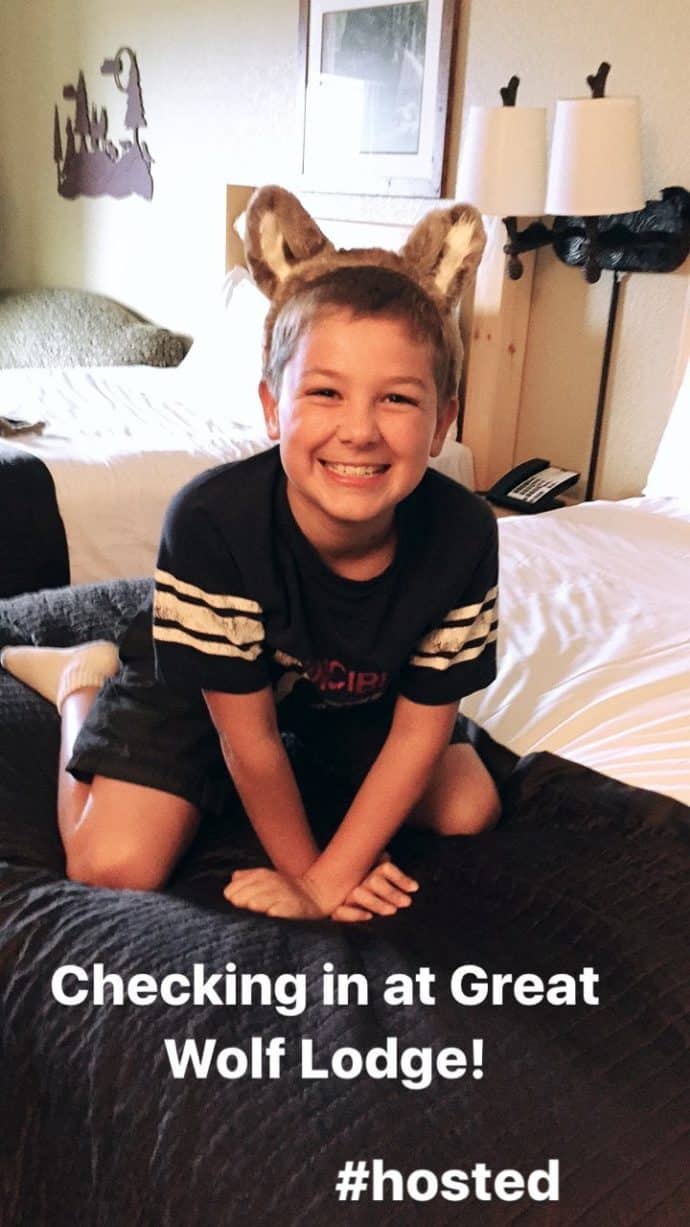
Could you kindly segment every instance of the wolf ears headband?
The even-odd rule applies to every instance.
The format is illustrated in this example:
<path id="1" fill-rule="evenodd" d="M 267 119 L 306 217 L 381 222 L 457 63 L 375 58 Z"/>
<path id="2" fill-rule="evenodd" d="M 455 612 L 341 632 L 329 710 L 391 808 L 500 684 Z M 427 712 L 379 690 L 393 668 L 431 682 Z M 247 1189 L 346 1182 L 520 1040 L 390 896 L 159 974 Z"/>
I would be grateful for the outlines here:
<path id="1" fill-rule="evenodd" d="M 295 196 L 278 186 L 265 186 L 255 192 L 247 206 L 245 240 L 247 261 L 257 287 L 270 299 L 271 306 L 267 316 L 264 341 L 265 353 L 269 351 L 274 322 L 280 310 L 295 291 L 324 274 L 345 266 L 375 266 L 396 271 L 416 283 L 438 309 L 451 348 L 460 366 L 462 350 L 455 308 L 475 272 L 484 248 L 485 236 L 479 212 L 470 205 L 460 204 L 428 213 L 413 229 L 399 253 L 377 248 L 339 250 L 329 241 Z"/>

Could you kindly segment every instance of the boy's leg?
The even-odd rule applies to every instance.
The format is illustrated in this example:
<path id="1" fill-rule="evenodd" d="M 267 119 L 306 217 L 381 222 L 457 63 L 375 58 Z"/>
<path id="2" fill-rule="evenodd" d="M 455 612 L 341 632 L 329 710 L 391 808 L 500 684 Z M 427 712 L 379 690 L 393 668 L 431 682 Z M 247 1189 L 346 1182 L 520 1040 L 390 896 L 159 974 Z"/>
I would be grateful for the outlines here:
<path id="1" fill-rule="evenodd" d="M 175 864 L 190 843 L 199 825 L 199 811 L 191 802 L 165 791 L 96 774 L 88 783 L 78 779 L 66 770 L 78 735 L 102 685 L 118 671 L 119 661 L 116 645 L 101 641 L 69 649 L 24 647 L 5 649 L 0 660 L 4 668 L 58 706 L 62 719 L 58 785 L 58 825 L 65 851 L 68 877 L 92 885 L 137 889 L 156 889 L 164 883 Z"/>
<path id="2" fill-rule="evenodd" d="M 500 817 L 501 809 L 498 793 L 491 776 L 473 747 L 464 741 L 448 746 L 425 793 L 408 818 L 408 824 L 429 829 L 443 835 L 476 835 L 494 826 Z"/>
<path id="3" fill-rule="evenodd" d="M 94 686 L 72 692 L 63 700 L 58 792 L 58 826 L 65 851 L 67 877 L 82 883 L 116 889 L 154 890 L 162 886 L 196 834 L 200 818 L 199 810 L 188 801 L 158 789 L 97 775 L 89 783 L 79 780 L 66 770 L 78 734 L 98 692 Z"/>

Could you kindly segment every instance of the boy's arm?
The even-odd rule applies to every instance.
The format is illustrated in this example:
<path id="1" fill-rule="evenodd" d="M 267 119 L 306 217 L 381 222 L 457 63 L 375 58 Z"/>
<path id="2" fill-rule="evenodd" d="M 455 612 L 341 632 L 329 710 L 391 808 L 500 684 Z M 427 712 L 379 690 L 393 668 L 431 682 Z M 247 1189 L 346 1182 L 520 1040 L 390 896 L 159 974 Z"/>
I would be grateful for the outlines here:
<path id="1" fill-rule="evenodd" d="M 329 899 L 322 898 L 316 885 L 306 883 L 306 872 L 319 856 L 319 849 L 311 833 L 295 778 L 277 728 L 272 689 L 268 688 L 247 694 L 204 692 L 207 705 L 219 736 L 227 766 L 252 825 L 275 869 L 236 870 L 224 894 L 234 904 L 271 914 L 299 918 L 316 918 L 330 914 Z M 405 903 L 416 884 L 393 865 L 387 862 L 383 882 L 370 905 L 373 911 L 386 916 Z M 349 907 L 346 919 L 368 919 L 372 912 L 360 907 Z"/>
<path id="2" fill-rule="evenodd" d="M 485 532 L 469 582 L 465 581 L 452 608 L 417 643 L 400 678 L 401 693 L 397 697 L 390 732 L 338 831 L 305 876 L 305 883 L 337 906 L 364 877 L 375 858 L 422 797 L 448 744 L 461 697 L 489 684 L 496 673 L 498 551 L 495 517 L 480 503 Z"/>
<path id="3" fill-rule="evenodd" d="M 448 745 L 457 710 L 457 703 L 429 706 L 416 703 L 400 695 L 396 701 L 392 724 L 386 741 L 362 784 L 343 821 L 327 846 L 302 876 L 303 884 L 332 912 L 365 877 L 377 857 L 426 791 L 434 770 Z"/>
<path id="4" fill-rule="evenodd" d="M 277 726 L 274 698 L 270 686 L 258 691 L 244 694 L 204 691 L 204 698 L 218 733 L 225 761 L 243 805 L 258 837 L 276 869 L 291 878 L 301 878 L 318 857 L 319 849 L 312 836 L 296 781 Z"/>

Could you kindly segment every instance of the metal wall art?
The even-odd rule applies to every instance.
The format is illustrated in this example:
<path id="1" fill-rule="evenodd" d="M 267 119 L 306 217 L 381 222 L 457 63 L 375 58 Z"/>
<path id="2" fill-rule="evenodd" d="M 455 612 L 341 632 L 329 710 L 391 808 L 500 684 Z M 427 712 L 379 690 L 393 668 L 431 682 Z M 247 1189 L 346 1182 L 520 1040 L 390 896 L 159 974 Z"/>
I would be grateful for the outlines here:
<path id="1" fill-rule="evenodd" d="M 78 83 L 63 86 L 63 99 L 75 101 L 75 114 L 66 119 L 64 146 L 57 103 L 54 112 L 54 131 L 53 154 L 57 169 L 57 189 L 59 194 L 68 199 L 84 196 L 93 197 L 107 195 L 118 198 L 137 194 L 150 201 L 154 188 L 151 172 L 152 159 L 146 143 L 140 139 L 140 129 L 146 126 L 139 70 L 135 54 L 129 47 L 121 47 L 113 58 L 104 60 L 100 69 L 101 75 L 113 77 L 117 89 L 126 95 L 124 126 L 133 135 L 114 143 L 108 135 L 108 116 L 105 108 L 93 104 L 90 109 L 83 71 L 79 72 Z"/>

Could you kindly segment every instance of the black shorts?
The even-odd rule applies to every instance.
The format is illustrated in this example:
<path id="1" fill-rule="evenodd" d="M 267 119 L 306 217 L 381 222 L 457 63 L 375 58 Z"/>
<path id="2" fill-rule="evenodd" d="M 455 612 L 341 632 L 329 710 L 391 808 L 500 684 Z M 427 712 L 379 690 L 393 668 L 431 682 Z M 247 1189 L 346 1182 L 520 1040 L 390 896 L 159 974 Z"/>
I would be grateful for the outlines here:
<path id="1" fill-rule="evenodd" d="M 131 623 L 120 646 L 121 670 L 103 685 L 78 736 L 67 769 L 79 780 L 90 782 L 94 774 L 158 789 L 189 801 L 202 811 L 219 814 L 238 802 L 220 747 L 219 739 L 201 694 L 191 697 L 174 691 L 156 679 L 152 645 L 150 610 L 142 610 Z M 390 726 L 392 705 L 378 702 L 341 710 L 314 712 L 310 720 L 285 724 L 279 707 L 279 723 L 301 787 L 311 774 L 331 780 L 342 794 L 353 796 L 382 747 Z M 451 744 L 469 741 L 465 721 L 459 716 L 450 739 Z"/>

